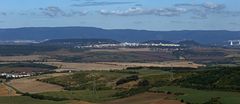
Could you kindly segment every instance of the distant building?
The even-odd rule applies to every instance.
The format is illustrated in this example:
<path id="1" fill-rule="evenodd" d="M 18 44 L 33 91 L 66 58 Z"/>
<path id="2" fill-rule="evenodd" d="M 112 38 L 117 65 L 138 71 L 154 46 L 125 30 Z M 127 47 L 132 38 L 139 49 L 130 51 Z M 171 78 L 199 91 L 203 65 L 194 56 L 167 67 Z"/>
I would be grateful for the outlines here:
<path id="1" fill-rule="evenodd" d="M 105 48 L 120 47 L 142 47 L 140 46 L 145 47 L 180 47 L 180 45 L 178 44 L 168 44 L 158 43 L 160 44 L 152 43 L 133 43 L 123 42 L 125 43 L 113 44 L 100 44 L 94 45 L 80 46 L 76 46 L 73 48 Z"/>
<path id="2" fill-rule="evenodd" d="M 5 78 L 15 78 L 13 79 L 18 78 L 28 77 L 32 76 L 32 73 L 27 73 L 24 72 L 20 73 L 2 73 L 1 72 L 0 77 Z"/>
<path id="3" fill-rule="evenodd" d="M 228 41 L 230 46 L 240 46 L 240 40 L 230 40 Z"/>

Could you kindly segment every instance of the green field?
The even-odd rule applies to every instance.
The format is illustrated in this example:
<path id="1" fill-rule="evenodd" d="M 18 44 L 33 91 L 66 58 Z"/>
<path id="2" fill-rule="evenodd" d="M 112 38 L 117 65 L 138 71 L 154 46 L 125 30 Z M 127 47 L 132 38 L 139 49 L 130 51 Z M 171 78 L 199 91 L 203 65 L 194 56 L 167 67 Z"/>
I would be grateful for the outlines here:
<path id="1" fill-rule="evenodd" d="M 71 100 L 77 100 L 93 102 L 101 102 L 115 99 L 117 98 L 112 96 L 118 91 L 116 90 L 106 90 L 96 91 L 95 93 L 91 90 L 80 90 L 76 91 L 68 91 L 54 92 L 50 92 L 37 94 L 40 95 L 49 96 L 57 98 L 65 98 Z"/>
<path id="2" fill-rule="evenodd" d="M 152 88 L 151 91 L 161 91 L 175 93 L 184 93 L 184 95 L 179 95 L 176 97 L 180 100 L 185 100 L 183 101 L 188 102 L 196 104 L 201 104 L 209 101 L 213 98 L 217 98 L 218 97 L 220 98 L 219 101 L 224 104 L 240 104 L 240 93 L 236 92 L 232 92 L 216 91 L 215 91 L 197 90 L 188 88 L 184 88 L 172 86 L 167 86 L 163 87 L 158 87 Z"/>
<path id="3" fill-rule="evenodd" d="M 20 96 L 16 96 L 18 97 L 0 97 L 0 104 L 68 104 L 69 102 L 65 101 L 61 101 L 55 102 L 57 101 L 42 100 L 34 99 L 30 97 Z"/>
<path id="4" fill-rule="evenodd" d="M 87 72 L 77 72 L 71 75 L 61 76 L 56 77 L 48 78 L 41 80 L 41 81 L 45 82 L 59 85 L 64 87 L 66 91 L 67 90 L 79 90 L 92 89 L 93 82 L 94 78 L 91 76 L 94 76 L 95 77 L 97 89 L 112 89 L 111 86 L 112 88 L 115 84 L 114 82 L 119 78 L 120 78 L 131 75 L 132 74 L 127 73 L 113 72 L 103 71 L 89 72 L 85 71 Z"/>

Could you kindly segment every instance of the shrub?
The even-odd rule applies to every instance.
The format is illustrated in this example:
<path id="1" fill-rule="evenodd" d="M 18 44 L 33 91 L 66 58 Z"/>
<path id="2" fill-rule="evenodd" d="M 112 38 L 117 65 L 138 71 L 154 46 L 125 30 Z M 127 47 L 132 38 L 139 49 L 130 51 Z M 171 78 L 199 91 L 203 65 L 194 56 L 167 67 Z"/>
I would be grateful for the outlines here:
<path id="1" fill-rule="evenodd" d="M 124 78 L 121 79 L 116 82 L 116 85 L 120 85 L 131 81 L 135 81 L 139 79 L 140 78 L 136 75 L 134 75 Z"/>
<path id="2" fill-rule="evenodd" d="M 138 82 L 138 86 L 149 86 L 150 84 L 148 80 L 141 80 Z"/>
<path id="3" fill-rule="evenodd" d="M 113 96 L 113 97 L 117 97 L 122 98 L 135 95 L 141 93 L 148 91 L 150 87 L 140 87 L 136 88 L 131 88 L 130 90 L 126 91 L 119 92 L 114 95 Z"/>

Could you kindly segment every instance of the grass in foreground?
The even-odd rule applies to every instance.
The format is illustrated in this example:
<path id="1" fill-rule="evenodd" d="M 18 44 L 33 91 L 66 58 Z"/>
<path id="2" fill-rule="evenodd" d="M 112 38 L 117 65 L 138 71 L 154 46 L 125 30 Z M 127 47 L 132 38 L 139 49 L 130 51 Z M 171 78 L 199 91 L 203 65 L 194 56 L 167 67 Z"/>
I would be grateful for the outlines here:
<path id="1" fill-rule="evenodd" d="M 56 101 L 42 100 L 34 99 L 30 97 L 22 96 L 16 96 L 14 97 L 0 97 L 0 104 L 67 104 L 70 102 L 66 101 Z"/>
<path id="2" fill-rule="evenodd" d="M 215 98 L 219 97 L 220 98 L 219 101 L 224 104 L 240 104 L 240 93 L 236 92 L 231 92 L 217 91 L 213 91 L 197 90 L 188 88 L 184 88 L 172 86 L 166 86 L 164 87 L 152 88 L 151 91 L 161 91 L 175 93 L 184 93 L 184 95 L 179 95 L 176 97 L 180 100 L 185 100 L 183 101 L 188 102 L 196 104 L 201 104 L 207 102 L 211 100 L 211 98 Z"/>

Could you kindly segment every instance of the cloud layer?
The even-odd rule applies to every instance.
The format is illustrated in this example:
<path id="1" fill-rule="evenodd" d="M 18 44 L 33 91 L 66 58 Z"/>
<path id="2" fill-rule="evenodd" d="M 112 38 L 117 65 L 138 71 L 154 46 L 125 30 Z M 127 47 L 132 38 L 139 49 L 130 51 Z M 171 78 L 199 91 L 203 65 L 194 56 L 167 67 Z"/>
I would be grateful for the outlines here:
<path id="1" fill-rule="evenodd" d="M 104 1 L 106 2 L 101 2 L 89 1 L 91 2 L 86 2 L 79 4 L 73 4 L 72 6 L 80 7 L 93 6 L 101 6 L 112 5 L 116 5 L 129 4 L 136 3 L 134 2 L 110 2 Z"/>
<path id="2" fill-rule="evenodd" d="M 5 12 L 0 12 L 0 16 L 6 16 L 8 14 Z"/>
<path id="3" fill-rule="evenodd" d="M 111 11 L 105 10 L 100 10 L 99 13 L 103 15 L 112 15 L 125 16 L 129 16 L 144 15 L 150 15 L 165 16 L 177 16 L 183 13 L 187 12 L 187 10 L 183 8 L 171 8 L 155 9 L 145 9 L 137 7 L 131 7 L 133 8 L 129 8 L 128 10 L 121 11 L 123 10 L 115 10 Z"/>
<path id="4" fill-rule="evenodd" d="M 43 8 L 39 8 L 39 9 L 43 15 L 50 17 L 65 16 L 63 17 L 78 16 L 83 16 L 87 14 L 89 12 L 83 11 L 75 11 L 71 10 L 67 12 L 63 10 L 58 7 L 54 6 L 48 6 L 50 7 Z"/>
<path id="5" fill-rule="evenodd" d="M 207 18 L 208 15 L 213 14 L 227 13 L 225 10 L 225 5 L 223 4 L 208 3 L 204 3 L 202 4 L 176 4 L 172 7 L 166 8 L 161 8 L 147 9 L 140 7 L 133 7 L 126 10 L 105 10 L 103 9 L 99 11 L 98 12 L 103 15 L 108 15 L 125 16 L 129 16 L 144 15 L 148 15 L 165 16 L 178 16 L 186 14 L 191 14 L 192 16 L 192 18 Z"/>
<path id="6" fill-rule="evenodd" d="M 178 16 L 187 15 L 191 18 L 194 19 L 206 19 L 210 16 L 208 15 L 217 14 L 221 14 L 229 16 L 240 16 L 240 11 L 230 11 L 226 10 L 226 5 L 222 4 L 212 3 L 192 4 L 186 3 L 177 4 L 173 4 L 172 6 L 165 8 L 147 8 L 143 6 L 143 5 L 136 2 L 111 2 L 107 1 L 103 2 L 98 2 L 94 0 L 84 0 L 86 1 L 79 4 L 70 4 L 67 10 L 57 6 L 50 6 L 39 8 L 37 10 L 31 11 L 27 11 L 18 13 L 14 13 L 23 16 L 37 16 L 41 15 L 49 17 L 65 17 L 80 16 L 84 16 L 90 14 L 88 13 L 98 14 L 106 16 L 123 16 L 121 17 L 128 16 L 133 16 L 146 15 L 157 16 L 174 17 Z M 120 9 L 113 9 L 115 8 L 107 9 L 92 9 L 89 11 L 80 10 L 77 9 L 80 9 L 75 7 L 79 7 L 97 6 L 118 5 L 122 5 L 125 4 L 132 4 L 134 5 L 129 5 L 124 7 Z M 4 16 L 11 15 L 10 13 L 4 12 L 0 12 L 0 16 Z M 81 0 L 71 0 L 76 2 Z"/>

